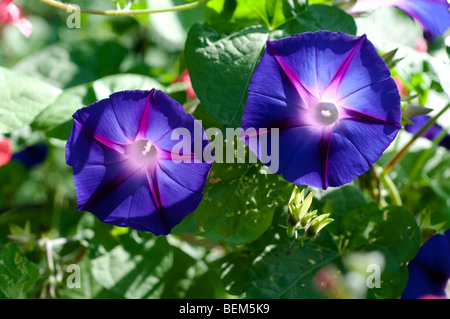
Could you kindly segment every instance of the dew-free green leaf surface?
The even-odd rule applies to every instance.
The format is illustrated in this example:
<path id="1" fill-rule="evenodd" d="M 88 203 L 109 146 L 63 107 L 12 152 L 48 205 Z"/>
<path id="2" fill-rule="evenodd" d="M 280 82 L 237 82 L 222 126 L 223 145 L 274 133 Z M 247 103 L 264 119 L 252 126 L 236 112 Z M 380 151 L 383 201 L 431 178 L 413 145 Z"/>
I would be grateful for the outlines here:
<path id="1" fill-rule="evenodd" d="M 29 290 L 39 277 L 39 267 L 34 263 L 29 261 L 22 252 L 18 244 L 10 243 L 5 246 L 1 251 L 0 268 L 0 290 L 7 298 L 16 299 L 22 298 L 24 293 L 25 293 Z"/>
<path id="2" fill-rule="evenodd" d="M 31 123 L 38 114 L 54 101 L 61 91 L 60 89 L 41 81 L 37 81 L 33 78 L 10 70 L 0 66 L 0 94 L 1 98 L 0 105 L 0 133 L 8 133 L 25 126 Z"/>

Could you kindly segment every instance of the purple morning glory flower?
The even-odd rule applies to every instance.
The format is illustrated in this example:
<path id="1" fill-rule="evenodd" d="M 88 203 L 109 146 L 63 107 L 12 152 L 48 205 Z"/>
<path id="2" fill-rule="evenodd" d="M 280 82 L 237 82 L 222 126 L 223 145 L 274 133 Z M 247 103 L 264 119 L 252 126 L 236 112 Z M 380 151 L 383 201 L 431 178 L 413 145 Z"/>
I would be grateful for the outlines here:
<path id="1" fill-rule="evenodd" d="M 30 169 L 31 168 L 41 163 L 46 159 L 48 151 L 48 145 L 42 142 L 37 144 L 29 146 L 18 152 L 13 154 L 11 159 L 22 163 L 26 167 Z"/>
<path id="2" fill-rule="evenodd" d="M 418 115 L 409 119 L 415 124 L 409 124 L 405 125 L 405 130 L 413 134 L 415 134 L 421 130 L 424 125 L 431 119 L 428 115 Z M 440 125 L 434 123 L 422 136 L 432 141 L 436 138 L 442 133 L 443 129 Z M 440 145 L 450 150 L 450 137 L 447 133 L 438 145 Z"/>
<path id="3" fill-rule="evenodd" d="M 358 0 L 354 6 L 350 10 L 351 13 L 362 13 L 382 7 L 390 6 L 394 6 L 402 10 L 410 16 L 420 22 L 423 26 L 427 40 L 432 41 L 438 35 L 443 35 L 450 26 L 450 11 L 449 13 L 450 4 L 445 0 Z"/>
<path id="4" fill-rule="evenodd" d="M 408 266 L 409 276 L 407 284 L 402 295 L 402 299 L 417 299 L 432 296 L 440 298 L 450 297 L 446 295 L 446 287 L 450 278 L 450 230 L 447 230 L 444 235 L 437 234 L 429 238 L 423 245 L 416 256 L 409 262 Z"/>
<path id="5" fill-rule="evenodd" d="M 305 33 L 274 41 L 268 41 L 266 49 L 250 83 L 248 100 L 243 116 L 243 129 L 253 128 L 257 129 L 268 128 L 260 131 L 254 136 L 246 137 L 247 144 L 261 160 L 261 151 L 252 140 L 263 133 L 271 134 L 272 129 L 279 128 L 279 169 L 271 171 L 278 174 L 282 173 L 285 179 L 296 184 L 308 185 L 324 189 L 330 186 L 336 187 L 348 183 L 368 170 L 395 138 L 400 128 L 401 113 L 399 92 L 388 68 L 366 36 L 359 37 L 326 31 L 319 31 L 315 33 Z"/>
<path id="6" fill-rule="evenodd" d="M 197 208 L 202 198 L 202 194 L 211 165 L 201 160 L 201 154 L 193 147 L 195 132 L 200 132 L 200 138 L 204 138 L 204 132 L 201 124 L 178 103 L 161 91 L 126 91 L 114 93 L 107 99 L 102 100 L 79 110 L 73 115 L 74 123 L 66 148 L 66 161 L 73 169 L 77 198 L 78 209 L 88 211 L 96 215 L 101 221 L 120 226 L 151 232 L 157 235 L 166 234 L 186 216 Z M 184 147 L 180 151 L 174 152 L 175 146 L 181 142 L 172 138 L 172 133 L 180 128 L 191 133 L 191 140 L 183 141 Z M 206 138 L 200 142 L 200 152 L 210 143 Z"/>

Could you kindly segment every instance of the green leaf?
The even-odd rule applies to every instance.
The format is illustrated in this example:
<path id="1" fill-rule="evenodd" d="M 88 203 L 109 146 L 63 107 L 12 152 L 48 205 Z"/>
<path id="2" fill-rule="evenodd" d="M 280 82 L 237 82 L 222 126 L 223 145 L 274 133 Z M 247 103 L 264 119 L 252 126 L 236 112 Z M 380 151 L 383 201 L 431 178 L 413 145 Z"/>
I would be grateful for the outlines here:
<path id="1" fill-rule="evenodd" d="M 342 32 L 355 35 L 357 31 L 356 25 L 354 19 L 344 11 L 335 7 L 325 5 L 317 4 L 308 6 L 305 12 L 302 12 L 290 19 L 283 25 L 278 28 L 282 29 L 285 32 L 287 36 L 295 33 L 312 32 L 322 30 L 326 30 L 336 32 Z"/>
<path id="2" fill-rule="evenodd" d="M 240 5 L 240 1 L 234 0 L 212 0 L 207 3 L 205 14 L 205 26 L 213 28 L 220 33 L 224 33 L 236 31 L 255 24 L 260 24 L 261 20 L 261 16 L 251 7 Z M 263 6 L 265 1 L 259 1 Z"/>
<path id="3" fill-rule="evenodd" d="M 6 183 L 0 183 L 0 209 L 5 209 L 11 208 L 17 205 L 16 194 L 18 190 L 24 182 L 26 182 L 29 177 L 29 172 L 22 163 L 15 161 L 10 161 L 8 164 L 0 167 L 0 181 L 9 181 Z"/>
<path id="4" fill-rule="evenodd" d="M 421 106 L 415 105 L 408 103 L 402 111 L 402 116 L 407 119 L 409 119 L 412 117 L 420 115 L 427 114 L 433 111 L 433 109 L 428 108 Z"/>
<path id="5" fill-rule="evenodd" d="M 1 250 L 0 275 L 0 290 L 7 298 L 16 299 L 22 298 L 24 293 L 25 293 L 29 290 L 39 277 L 39 269 L 37 265 L 29 261 L 25 256 L 18 245 L 14 243 L 9 243 Z"/>
<path id="6" fill-rule="evenodd" d="M 378 224 L 370 234 L 370 244 L 376 246 L 382 246 L 392 252 L 399 264 L 404 265 L 415 256 L 421 243 L 420 230 L 417 225 L 414 217 L 409 210 L 403 207 L 394 206 L 388 208 L 385 213 L 386 215 L 384 221 Z"/>
<path id="7" fill-rule="evenodd" d="M 450 67 L 449 63 L 442 62 L 438 60 L 435 63 L 435 67 L 437 71 L 439 80 L 443 90 L 448 97 L 450 98 L 450 77 L 449 75 L 450 71 Z"/>
<path id="8" fill-rule="evenodd" d="M 449 167 L 450 159 L 450 152 L 444 147 L 429 146 L 430 141 L 425 141 L 426 148 L 422 150 L 408 152 L 397 165 L 393 168 L 393 180 L 400 192 L 404 207 L 409 208 L 415 215 L 424 214 L 431 214 L 431 225 L 437 230 L 444 230 L 449 228 L 450 224 L 450 207 L 448 204 L 448 198 L 450 198 L 450 178 L 447 172 Z M 388 160 L 393 154 L 386 154 Z"/>
<path id="9" fill-rule="evenodd" d="M 334 1 L 335 0 L 308 0 L 308 3 L 311 4 L 325 4 L 331 6 L 333 5 Z"/>
<path id="10" fill-rule="evenodd" d="M 117 42 L 107 41 L 90 40 L 84 41 L 61 42 L 48 47 L 25 58 L 15 65 L 14 69 L 38 79 L 46 81 L 57 87 L 66 88 L 93 81 L 106 76 L 117 73 L 122 62 L 128 53 L 127 49 Z"/>
<path id="11" fill-rule="evenodd" d="M 168 238 L 174 252 L 174 259 L 173 266 L 170 270 L 165 281 L 165 287 L 161 298 L 166 299 L 174 298 L 195 299 L 208 299 L 222 297 L 225 292 L 220 280 L 220 276 L 210 264 L 214 262 L 222 254 L 216 255 L 204 246 L 191 244 L 187 241 L 180 241 L 171 236 Z"/>
<path id="12" fill-rule="evenodd" d="M 67 285 L 58 290 L 58 297 L 62 299 L 123 299 L 124 296 L 106 289 L 100 284 L 95 279 L 92 272 L 92 262 L 89 258 L 85 258 L 79 263 L 80 271 L 80 288 L 75 287 L 71 288 Z M 71 273 L 66 273 L 67 277 Z"/>
<path id="13" fill-rule="evenodd" d="M 92 258 L 97 257 L 110 251 L 114 248 L 120 243 L 118 239 L 112 235 L 113 225 L 99 221 L 96 216 L 88 212 L 84 212 L 77 224 L 77 236 L 79 236 L 81 240 L 81 244 L 86 247 L 90 248 L 90 257 Z"/>
<path id="14" fill-rule="evenodd" d="M 64 140 L 68 139 L 73 123 L 72 116 L 77 110 L 92 103 L 96 100 L 95 94 L 90 83 L 85 85 L 81 85 L 64 90 L 49 107 L 43 110 L 35 119 L 31 124 L 31 127 L 35 130 L 46 132 L 46 136 L 59 138 Z"/>
<path id="15" fill-rule="evenodd" d="M 298 299 L 323 297 L 314 282 L 314 277 L 317 272 L 330 266 L 338 267 L 341 274 L 345 275 L 348 270 L 343 265 L 350 254 L 376 252 L 384 257 L 384 269 L 381 275 L 381 288 L 370 288 L 368 295 L 378 298 L 398 298 L 406 285 L 407 275 L 406 263 L 418 252 L 420 244 L 420 230 L 412 214 L 406 209 L 399 207 L 389 207 L 382 211 L 372 202 L 358 208 L 353 201 L 362 202 L 362 195 L 356 196 L 358 191 L 350 186 L 335 190 L 320 200 L 322 204 L 328 201 L 335 203 L 335 208 L 329 217 L 336 218 L 315 240 L 305 240 L 302 245 L 293 243 L 291 239 L 286 236 L 284 228 L 280 227 L 283 223 L 283 214 L 274 217 L 274 222 L 267 232 L 256 241 L 244 247 L 239 251 L 226 256 L 223 271 L 224 286 L 229 287 L 229 292 L 235 294 L 245 294 L 245 298 L 289 298 Z"/>
<path id="16" fill-rule="evenodd" d="M 216 128 L 220 130 L 221 130 L 223 129 L 223 125 L 219 122 L 213 119 L 209 114 L 203 105 L 204 104 L 199 104 L 192 113 L 192 114 L 197 120 L 201 121 L 202 127 L 206 130 L 209 128 Z"/>
<path id="17" fill-rule="evenodd" d="M 274 30 L 280 25 L 286 22 L 286 19 L 295 14 L 295 6 L 291 1 L 277 0 L 214 0 L 208 2 L 205 13 L 205 25 L 213 28 L 220 33 L 225 33 L 237 31 L 250 26 L 259 24 L 263 26 L 268 30 Z"/>
<path id="18" fill-rule="evenodd" d="M 175 45 L 182 49 L 186 39 L 187 31 L 195 22 L 202 21 L 204 14 L 204 6 L 199 7 L 187 10 L 168 12 L 150 15 L 151 29 L 151 33 L 157 33 L 158 38 L 162 38 L 167 46 L 167 44 L 174 46 Z M 147 0 L 147 9 L 159 9 L 168 8 L 180 5 L 186 4 L 186 0 L 161 0 L 157 1 Z"/>
<path id="19" fill-rule="evenodd" d="M 112 94 L 119 91 L 130 90 L 150 90 L 155 89 L 162 90 L 165 88 L 157 81 L 147 76 L 140 75 L 136 74 L 119 74 L 105 77 L 95 81 L 92 84 L 95 94 L 97 101 L 108 97 Z"/>
<path id="20" fill-rule="evenodd" d="M 107 253 L 92 260 L 92 273 L 97 282 L 107 289 L 131 299 L 154 298 L 159 298 L 163 292 L 165 279 L 169 271 L 173 265 L 173 252 L 165 237 L 159 237 L 143 240 L 139 243 L 131 240 L 131 239 L 117 246 Z"/>
<path id="21" fill-rule="evenodd" d="M 63 88 L 76 79 L 77 83 L 91 81 L 94 76 L 90 70 L 81 70 L 80 66 L 70 59 L 70 49 L 61 45 L 54 45 L 43 48 L 43 50 L 36 52 L 20 60 L 14 67 L 14 71 L 16 71 L 30 76 L 39 81 L 46 81 L 56 87 Z"/>
<path id="22" fill-rule="evenodd" d="M 248 94 L 247 89 L 263 48 L 268 37 L 267 31 L 259 27 L 251 27 L 227 36 L 218 34 L 215 30 L 196 24 L 190 30 L 186 44 L 185 58 L 194 90 L 202 103 L 213 118 L 223 124 L 233 127 L 239 127 Z"/>
<path id="23" fill-rule="evenodd" d="M 208 269 L 206 264 L 200 260 L 198 260 L 187 254 L 180 249 L 174 247 L 174 259 L 173 266 L 170 270 L 166 278 L 165 283 L 164 291 L 161 297 L 165 299 L 172 298 L 186 298 L 186 295 L 189 290 L 195 283 Z M 196 248 L 190 247 L 191 250 Z"/>
<path id="24" fill-rule="evenodd" d="M 213 239 L 235 244 L 241 244 L 253 241 L 260 237 L 271 224 L 274 211 L 276 207 L 286 205 L 291 193 L 291 184 L 281 179 L 278 175 L 270 174 L 260 170 L 261 166 L 257 164 L 235 164 L 215 163 L 212 168 L 212 178 L 217 182 L 207 184 L 203 201 L 195 212 L 196 219 L 202 230 L 202 235 Z"/>
<path id="25" fill-rule="evenodd" d="M 0 104 L 1 108 L 0 113 L 0 133 L 8 133 L 30 124 L 39 113 L 54 101 L 56 97 L 60 94 L 61 90 L 55 87 L 38 80 L 4 68 L 0 66 L 0 95 L 2 98 Z"/>

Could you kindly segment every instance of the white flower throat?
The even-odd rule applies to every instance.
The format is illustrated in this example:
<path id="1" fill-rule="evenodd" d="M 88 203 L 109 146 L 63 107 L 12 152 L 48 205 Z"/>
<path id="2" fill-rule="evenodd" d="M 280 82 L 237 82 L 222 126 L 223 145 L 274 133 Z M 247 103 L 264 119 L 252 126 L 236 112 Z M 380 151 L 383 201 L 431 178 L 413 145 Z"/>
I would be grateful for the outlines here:
<path id="1" fill-rule="evenodd" d="M 335 104 L 328 102 L 320 102 L 314 107 L 313 112 L 313 114 L 316 121 L 321 125 L 326 126 L 330 125 L 334 123 L 338 120 L 339 116 L 339 112 L 338 109 Z"/>

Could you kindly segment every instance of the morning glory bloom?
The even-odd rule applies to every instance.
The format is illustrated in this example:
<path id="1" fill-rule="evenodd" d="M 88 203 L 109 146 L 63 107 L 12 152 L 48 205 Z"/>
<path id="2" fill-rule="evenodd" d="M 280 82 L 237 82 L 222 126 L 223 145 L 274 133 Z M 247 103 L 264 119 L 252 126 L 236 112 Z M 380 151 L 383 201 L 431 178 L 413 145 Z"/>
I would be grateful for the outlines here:
<path id="1" fill-rule="evenodd" d="M 309 32 L 274 41 L 267 41 L 267 47 L 255 71 L 249 86 L 249 96 L 243 116 L 242 129 L 255 128 L 259 133 L 246 137 L 245 141 L 261 160 L 262 149 L 253 139 L 263 134 L 270 134 L 271 129 L 279 128 L 279 166 L 274 173 L 283 175 L 286 180 L 296 184 L 313 186 L 319 188 L 337 187 L 350 182 L 368 170 L 395 138 L 400 128 L 401 113 L 399 92 L 388 68 L 371 43 L 365 36 L 358 37 L 342 33 L 335 33 L 327 31 L 319 31 L 315 33 Z M 268 149 L 276 148 L 269 143 Z"/>
<path id="2" fill-rule="evenodd" d="M 13 154 L 11 159 L 19 162 L 29 169 L 30 169 L 37 165 L 41 163 L 46 159 L 48 151 L 48 145 L 42 142 L 34 145 L 29 146 L 18 152 Z"/>
<path id="3" fill-rule="evenodd" d="M 193 133 L 200 132 L 200 137 L 205 136 L 201 124 L 185 111 L 181 105 L 159 90 L 145 91 L 119 91 L 104 99 L 79 110 L 73 115 L 74 123 L 66 148 L 66 161 L 73 169 L 77 198 L 78 209 L 88 211 L 96 215 L 101 221 L 120 226 L 151 232 L 157 235 L 166 234 L 186 216 L 195 210 L 203 197 L 202 193 L 212 164 L 204 162 L 193 147 L 189 151 L 186 147 L 176 152 L 172 152 L 179 141 L 172 139 L 172 133 L 179 128 Z M 200 142 L 200 152 L 210 143 L 206 138 Z M 190 141 L 183 141 L 185 145 L 193 146 L 194 136 Z"/>
<path id="4" fill-rule="evenodd" d="M 413 134 L 418 133 L 426 124 L 431 118 L 427 115 L 420 115 L 409 118 L 414 123 L 405 125 L 405 130 Z M 432 141 L 438 137 L 442 133 L 443 129 L 440 125 L 434 124 L 421 136 Z M 439 143 L 439 145 L 444 147 L 450 150 L 450 135 L 446 134 L 443 138 Z"/>
<path id="5" fill-rule="evenodd" d="M 420 22 L 423 26 L 427 40 L 432 41 L 438 35 L 444 34 L 449 27 L 450 29 L 450 11 L 449 13 L 450 4 L 445 0 L 358 0 L 354 6 L 350 9 L 350 13 L 361 13 L 376 9 L 381 7 L 394 6 L 402 10 L 410 16 Z"/>
<path id="6" fill-rule="evenodd" d="M 435 298 L 447 298 L 446 288 L 450 279 L 450 230 L 447 230 L 444 235 L 438 234 L 434 235 L 425 242 L 415 257 L 409 262 L 408 267 L 409 276 L 407 284 L 402 295 L 402 299 Z"/>

